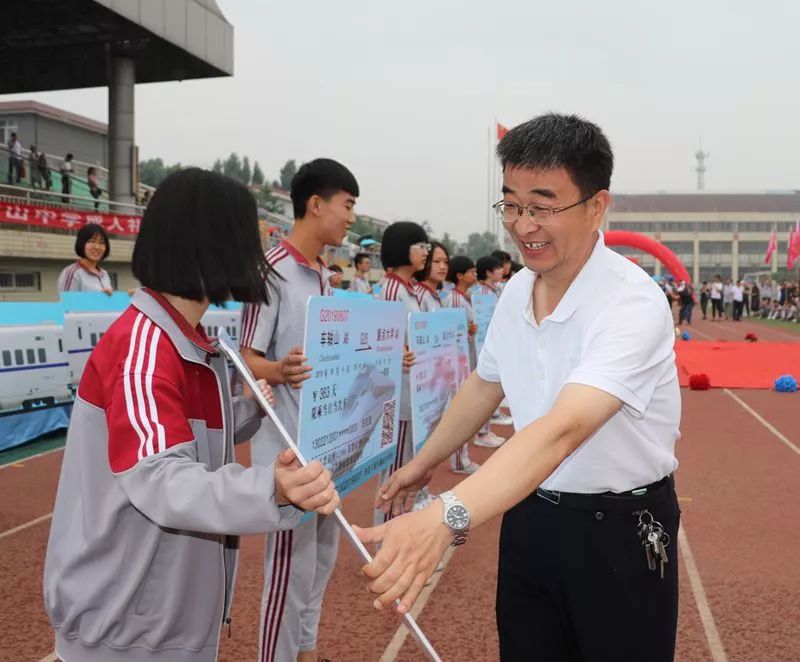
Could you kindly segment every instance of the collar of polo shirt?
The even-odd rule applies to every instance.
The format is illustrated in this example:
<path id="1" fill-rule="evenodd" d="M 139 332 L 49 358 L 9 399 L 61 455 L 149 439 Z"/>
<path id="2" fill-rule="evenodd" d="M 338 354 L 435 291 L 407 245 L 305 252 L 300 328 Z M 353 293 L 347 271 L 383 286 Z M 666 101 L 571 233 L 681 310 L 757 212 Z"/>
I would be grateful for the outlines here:
<path id="1" fill-rule="evenodd" d="M 595 245 L 589 258 L 575 277 L 553 312 L 544 319 L 541 323 L 550 322 L 562 323 L 570 318 L 586 298 L 599 284 L 602 270 L 605 245 L 603 233 L 599 232 Z M 533 314 L 533 299 L 531 295 L 526 306 L 521 313 L 527 322 L 536 327 L 542 326 L 537 323 Z M 531 283 L 534 288 L 537 276 L 535 272 L 531 272 Z"/>

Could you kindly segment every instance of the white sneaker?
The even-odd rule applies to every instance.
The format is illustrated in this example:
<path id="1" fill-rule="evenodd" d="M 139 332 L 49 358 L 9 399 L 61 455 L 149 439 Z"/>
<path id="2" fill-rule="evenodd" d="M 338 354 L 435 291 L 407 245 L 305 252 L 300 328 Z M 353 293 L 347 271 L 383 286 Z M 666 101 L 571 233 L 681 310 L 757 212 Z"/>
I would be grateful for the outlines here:
<path id="1" fill-rule="evenodd" d="M 470 464 L 464 466 L 460 469 L 451 468 L 451 472 L 458 474 L 462 474 L 469 475 L 477 472 L 480 467 L 480 464 L 476 462 L 470 462 Z"/>
<path id="2" fill-rule="evenodd" d="M 491 432 L 484 435 L 478 435 L 474 442 L 475 446 L 490 448 L 499 448 L 505 441 L 505 439 Z"/>
<path id="3" fill-rule="evenodd" d="M 491 417 L 491 422 L 496 425 L 500 425 L 505 426 L 513 424 L 513 418 L 510 416 L 500 415 Z"/>

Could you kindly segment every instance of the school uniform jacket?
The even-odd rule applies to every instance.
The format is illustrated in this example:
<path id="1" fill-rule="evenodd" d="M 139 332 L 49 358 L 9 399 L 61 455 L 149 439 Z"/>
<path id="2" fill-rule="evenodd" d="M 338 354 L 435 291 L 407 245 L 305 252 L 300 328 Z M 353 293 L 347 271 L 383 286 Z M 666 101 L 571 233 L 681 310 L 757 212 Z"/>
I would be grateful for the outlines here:
<path id="1" fill-rule="evenodd" d="M 249 398 L 231 398 L 225 360 L 199 326 L 195 330 L 160 294 L 140 289 L 126 312 L 110 327 L 91 354 L 78 388 L 69 429 L 45 562 L 44 605 L 56 632 L 56 654 L 66 662 L 124 661 L 203 662 L 216 660 L 221 623 L 226 619 L 233 594 L 238 536 L 290 528 L 299 522 L 300 512 L 292 507 L 279 508 L 275 500 L 274 465 L 245 468 L 234 462 L 234 442 L 249 438 L 261 425 L 256 406 Z"/>

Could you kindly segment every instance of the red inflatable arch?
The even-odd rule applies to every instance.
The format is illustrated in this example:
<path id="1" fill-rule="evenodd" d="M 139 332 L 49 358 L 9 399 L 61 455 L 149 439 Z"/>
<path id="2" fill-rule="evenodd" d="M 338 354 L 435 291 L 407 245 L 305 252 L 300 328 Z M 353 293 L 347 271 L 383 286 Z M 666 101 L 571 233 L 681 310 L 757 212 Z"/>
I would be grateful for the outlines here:
<path id="1" fill-rule="evenodd" d="M 651 238 L 641 234 L 629 231 L 612 230 L 604 233 L 605 246 L 624 246 L 639 249 L 651 255 L 661 262 L 677 281 L 684 281 L 691 283 L 690 275 L 676 254 L 661 243 Z"/>

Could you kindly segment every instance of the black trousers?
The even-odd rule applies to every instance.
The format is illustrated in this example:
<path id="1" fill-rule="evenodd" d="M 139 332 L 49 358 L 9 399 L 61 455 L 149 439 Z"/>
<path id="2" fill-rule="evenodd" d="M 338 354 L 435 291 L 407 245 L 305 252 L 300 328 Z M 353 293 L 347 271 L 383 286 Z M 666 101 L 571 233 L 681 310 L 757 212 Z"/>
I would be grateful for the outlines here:
<path id="1" fill-rule="evenodd" d="M 743 306 L 744 305 L 743 301 L 733 301 L 733 321 L 740 321 L 742 316 Z"/>
<path id="2" fill-rule="evenodd" d="M 626 497 L 619 497 L 590 508 L 557 505 L 533 494 L 505 514 L 501 530 L 496 610 L 501 660 L 507 662 L 673 662 L 678 610 L 678 572 L 677 541 L 680 513 L 671 478 L 659 503 L 654 497 L 629 497 L 630 503 L 619 503 Z M 645 552 L 637 533 L 638 511 L 646 507 L 671 538 L 664 578 L 648 569 Z"/>

